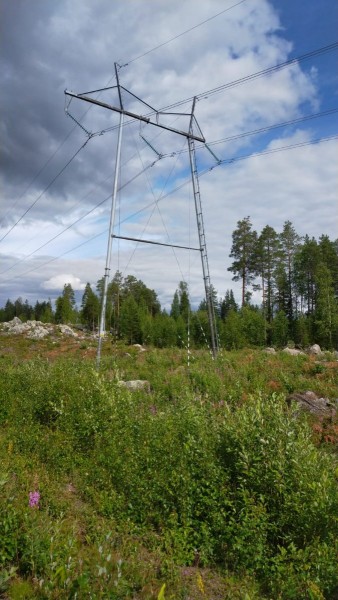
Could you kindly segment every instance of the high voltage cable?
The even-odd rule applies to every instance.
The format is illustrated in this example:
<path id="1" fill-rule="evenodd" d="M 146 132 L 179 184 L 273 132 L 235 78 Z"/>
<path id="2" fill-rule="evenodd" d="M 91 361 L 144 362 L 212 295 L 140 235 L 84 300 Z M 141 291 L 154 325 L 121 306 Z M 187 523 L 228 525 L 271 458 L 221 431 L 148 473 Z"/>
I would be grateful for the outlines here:
<path id="1" fill-rule="evenodd" d="M 161 108 L 156 111 L 149 112 L 144 115 L 146 117 L 169 110 L 169 109 L 176 108 L 185 104 L 192 102 L 195 96 L 199 100 L 203 100 L 207 99 L 214 94 L 219 93 L 224 90 L 229 89 L 269 74 L 287 67 L 293 64 L 307 60 L 313 57 L 327 53 L 338 49 L 338 42 L 333 43 L 319 48 L 302 55 L 300 55 L 271 67 L 261 70 L 238 79 L 221 85 L 215 88 L 202 92 L 198 94 L 176 102 Z M 102 130 L 102 133 L 115 130 L 118 126 L 114 126 Z M 123 124 L 125 126 L 133 122 L 132 120 L 128 120 Z"/>
<path id="2" fill-rule="evenodd" d="M 47 160 L 30 182 L 25 189 L 10 208 L 5 214 L 0 222 L 0 227 L 8 213 L 14 209 L 21 198 L 23 197 L 34 182 L 46 167 L 56 155 L 67 140 L 76 128 L 75 125 L 70 132 L 66 136 L 49 158 Z"/>
<path id="3" fill-rule="evenodd" d="M 323 142 L 331 141 L 338 138 L 338 134 L 325 138 L 321 138 L 305 142 L 301 142 L 296 144 L 292 144 L 278 148 L 259 152 L 247 155 L 219 160 L 215 165 L 205 168 L 199 174 L 199 178 L 218 167 L 232 164 L 238 161 L 275 153 L 281 151 L 285 151 L 304 146 L 312 145 Z M 165 198 L 186 186 L 191 181 L 190 177 L 165 195 L 161 197 L 161 201 Z M 121 224 L 137 216 L 153 206 L 153 202 L 140 209 L 123 220 Z"/>
<path id="4" fill-rule="evenodd" d="M 39 247 L 21 259 L 17 261 L 12 265 L 3 271 L 0 272 L 0 275 L 2 275 L 23 262 L 40 250 L 51 243 L 92 213 L 98 208 L 106 202 L 111 196 L 111 193 L 107 197 L 102 200 L 91 209 L 72 223 Z M 153 166 L 159 159 L 146 166 L 142 171 L 138 173 L 124 184 L 119 187 L 117 191 L 120 191 L 126 187 L 147 170 Z"/>
<path id="5" fill-rule="evenodd" d="M 212 146 L 231 141 L 234 141 L 246 137 L 270 131 L 274 129 L 280 128 L 291 125 L 333 114 L 338 113 L 338 108 L 334 108 L 319 113 L 315 113 L 307 115 L 291 120 L 268 126 L 260 128 L 254 130 L 231 136 L 226 137 L 219 140 L 208 142 L 207 146 Z M 162 154 L 163 158 L 170 157 L 174 155 L 185 153 L 189 150 L 183 149 L 173 152 L 175 153 Z M 206 146 L 202 145 L 198 145 L 195 149 L 202 149 Z"/>
<path id="6" fill-rule="evenodd" d="M 6 233 L 0 240 L 0 242 L 4 240 L 9 234 L 21 221 L 26 215 L 36 204 L 45 193 L 49 189 L 59 176 L 60 176 L 76 157 L 79 153 L 87 144 L 90 138 L 88 138 L 81 146 L 64 166 L 35 200 L 26 210 L 20 217 Z"/>
<path id="7" fill-rule="evenodd" d="M 286 67 L 297 62 L 300 62 L 321 54 L 335 50 L 338 48 L 338 42 L 325 46 L 289 60 L 274 66 L 249 75 L 242 78 L 217 87 L 199 94 L 195 97 L 201 100 L 219 92 L 236 86 L 255 79 Z M 1 243 L 7 236 L 33 207 L 75 157 L 78 153 L 88 142 L 90 138 L 89 137 L 68 163 L 64 167 L 20 218 L 0 240 Z M 193 97 L 191 97 L 172 104 L 160 109 L 162 111 L 182 105 L 193 100 Z M 115 130 L 116 126 L 102 130 L 102 133 Z M 75 128 L 73 128 L 66 138 L 67 139 Z M 125 125 L 129 124 L 133 121 L 126 121 Z M 85 115 L 91 107 L 83 114 Z M 62 142 L 61 147 L 64 142 Z M 35 180 L 37 176 L 33 179 Z"/>
<path id="8" fill-rule="evenodd" d="M 307 60 L 315 56 L 336 50 L 338 49 L 338 41 L 331 44 L 309 52 L 276 65 L 248 75 L 233 81 L 222 85 L 194 96 L 198 99 L 202 99 L 206 96 L 210 97 L 212 95 L 231 88 L 256 79 L 287 67 L 293 64 Z M 176 107 L 182 104 L 192 101 L 194 97 L 193 95 L 192 97 L 170 105 L 161 110 L 167 110 L 170 108 Z"/>
<path id="9" fill-rule="evenodd" d="M 199 177 L 203 176 L 220 166 L 226 166 L 242 160 L 246 160 L 248 159 L 298 148 L 327 142 L 338 138 L 338 134 L 333 136 L 302 142 L 264 151 L 238 157 L 229 158 L 221 160 L 213 166 L 206 168 L 199 173 Z M 6 283 L 28 274 L 45 266 L 50 263 L 55 261 L 89 243 L 106 233 L 108 230 L 106 229 L 78 245 L 63 253 L 57 257 L 50 259 L 41 265 L 39 265 L 12 277 L 12 278 L 6 280 Z M 126 222 L 150 208 L 155 204 L 152 202 L 127 217 L 121 221 L 121 224 Z M 184 187 L 190 182 L 190 178 L 189 178 L 156 201 L 161 201 Z"/>
<path id="10" fill-rule="evenodd" d="M 192 27 L 191 28 L 156 46 L 135 58 L 128 61 L 125 66 L 132 63 L 141 58 L 181 37 L 226 12 L 245 2 L 247 0 L 240 0 L 240 1 L 224 10 L 201 22 Z M 73 133 L 77 126 L 75 125 L 68 133 L 63 140 L 39 170 L 12 206 L 10 210 L 13 210 L 19 201 L 28 190 L 34 182 L 59 151 L 63 145 Z M 87 114 L 92 108 L 90 105 L 87 110 L 83 114 L 79 120 L 81 122 Z M 114 74 L 108 81 L 105 87 L 98 91 L 102 91 L 107 88 L 114 78 Z M 9 212 L 8 210 L 0 223 L 1 224 Z M 99 97 L 100 93 L 96 96 Z"/>
<path id="11" fill-rule="evenodd" d="M 209 142 L 208 141 L 208 146 L 212 146 L 231 141 L 234 141 L 245 137 L 262 133 L 286 126 L 295 124 L 333 114 L 338 113 L 338 108 L 334 108 L 326 111 L 311 114 L 291 120 L 253 130 L 232 136 Z M 185 149 L 182 149 L 177 151 L 162 155 L 163 158 L 174 156 L 185 153 L 189 150 Z M 196 149 L 203 149 L 204 145 L 196 146 Z M 0 243 L 10 232 L 9 230 L 4 237 L 0 239 Z M 87 213 L 81 218 L 84 218 L 89 213 Z M 100 202 L 96 207 L 100 206 Z M 25 214 L 30 210 L 29 208 Z M 15 226 L 13 224 L 12 230 Z M 41 197 L 44 192 L 39 196 Z M 108 196 L 105 201 L 110 197 Z M 74 224 L 78 222 L 77 220 Z"/>
<path id="12" fill-rule="evenodd" d="M 179 34 L 160 44 L 147 51 L 124 64 L 123 67 L 127 66 L 145 56 L 161 48 L 175 40 L 192 31 L 221 15 L 245 2 L 247 0 L 241 0 L 233 5 L 208 18 L 192 27 Z"/>

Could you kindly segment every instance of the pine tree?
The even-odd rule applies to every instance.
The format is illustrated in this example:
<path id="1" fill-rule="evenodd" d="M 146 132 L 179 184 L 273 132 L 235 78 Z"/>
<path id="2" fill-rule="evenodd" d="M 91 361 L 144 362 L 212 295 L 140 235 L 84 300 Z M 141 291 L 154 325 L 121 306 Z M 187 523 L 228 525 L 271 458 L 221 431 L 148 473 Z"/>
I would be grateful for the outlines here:
<path id="1" fill-rule="evenodd" d="M 237 228 L 232 234 L 232 245 L 230 257 L 235 259 L 231 266 L 226 270 L 234 272 L 233 281 L 237 281 L 241 280 L 242 284 L 242 307 L 248 302 L 248 288 L 255 279 L 256 267 L 255 261 L 256 255 L 257 232 L 252 230 L 252 225 L 249 216 L 237 222 Z"/>
<path id="2" fill-rule="evenodd" d="M 286 314 L 289 321 L 289 330 L 291 337 L 293 333 L 293 322 L 297 312 L 297 300 L 295 292 L 294 267 L 294 261 L 296 253 L 299 247 L 301 238 L 296 232 L 291 222 L 287 220 L 284 224 L 283 230 L 279 237 L 280 237 L 281 247 L 282 253 L 281 257 L 283 261 L 286 277 L 286 307 Z"/>
<path id="3" fill-rule="evenodd" d="M 271 328 L 273 317 L 274 293 L 276 288 L 275 277 L 279 256 L 280 258 L 280 244 L 278 235 L 274 229 L 268 225 L 266 225 L 259 236 L 256 248 L 256 272 L 261 278 L 262 299 L 263 313 L 268 325 L 266 335 L 268 344 L 271 344 Z"/>

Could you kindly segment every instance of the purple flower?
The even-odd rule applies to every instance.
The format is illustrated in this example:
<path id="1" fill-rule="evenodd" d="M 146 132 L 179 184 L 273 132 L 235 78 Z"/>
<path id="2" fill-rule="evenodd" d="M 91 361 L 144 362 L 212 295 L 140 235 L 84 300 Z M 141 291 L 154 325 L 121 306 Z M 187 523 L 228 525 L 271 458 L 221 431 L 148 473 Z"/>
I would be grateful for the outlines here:
<path id="1" fill-rule="evenodd" d="M 40 493 L 38 491 L 34 491 L 29 493 L 29 506 L 31 507 L 35 507 L 39 508 Z"/>

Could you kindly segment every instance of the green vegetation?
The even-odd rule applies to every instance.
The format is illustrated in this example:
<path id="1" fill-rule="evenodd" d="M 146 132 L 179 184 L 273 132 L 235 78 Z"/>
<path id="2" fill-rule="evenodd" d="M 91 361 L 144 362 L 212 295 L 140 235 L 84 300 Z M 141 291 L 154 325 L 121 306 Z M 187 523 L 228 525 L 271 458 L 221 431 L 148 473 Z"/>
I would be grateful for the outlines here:
<path id="1" fill-rule="evenodd" d="M 221 353 L 215 362 L 206 351 L 194 351 L 189 370 L 185 350 L 155 349 L 140 353 L 134 348 L 105 343 L 100 373 L 84 358 L 89 348 L 79 346 L 68 359 L 53 355 L 46 339 L 35 344 L 35 359 L 24 360 L 26 339 L 21 342 L 21 358 L 16 363 L 6 350 L 11 344 L 11 337 L 1 337 L 0 362 L 0 494 L 0 594 L 11 600 L 35 598 L 49 599 L 92 598 L 147 600 L 231 599 L 332 600 L 338 595 L 338 524 L 337 461 L 333 441 L 337 442 L 337 430 L 331 422 L 331 435 L 323 435 L 324 424 L 312 423 L 304 416 L 295 417 L 294 407 L 288 408 L 284 397 L 291 391 L 313 390 L 316 394 L 335 399 L 338 381 L 337 365 L 328 354 L 321 364 L 307 356 L 269 355 L 255 349 Z M 139 391 L 131 393 L 117 384 L 120 379 L 149 379 L 151 392 Z"/>
<path id="2" fill-rule="evenodd" d="M 253 228 L 250 218 L 246 217 L 238 222 L 232 236 L 232 245 L 230 257 L 234 260 L 228 270 L 233 273 L 233 280 L 241 282 L 241 307 L 236 302 L 232 290 L 226 290 L 224 298 L 219 298 L 214 287 L 210 290 L 214 305 L 220 341 L 220 345 L 229 350 L 250 347 L 274 346 L 283 348 L 289 341 L 302 348 L 317 342 L 323 348 L 330 350 L 338 346 L 338 241 L 333 242 L 324 234 L 317 240 L 299 236 L 290 221 L 286 221 L 280 234 L 267 224 L 259 235 Z M 204 347 L 209 338 L 206 302 L 202 301 L 197 310 L 192 310 L 187 283 L 182 280 L 174 293 L 169 314 L 161 308 L 156 292 L 132 275 L 123 276 L 118 270 L 108 285 L 106 319 L 106 331 L 112 331 L 117 339 L 130 343 L 147 343 L 160 348 L 186 345 L 189 331 L 191 345 L 196 348 Z M 103 278 L 97 282 L 96 291 L 87 283 L 82 298 L 80 310 L 76 308 L 75 295 L 70 284 L 65 284 L 62 294 L 57 298 L 54 313 L 50 301 L 38 302 L 33 306 L 19 298 L 14 302 L 7 300 L 5 307 L 0 308 L 0 321 L 10 321 L 15 315 L 25 321 L 29 319 L 60 323 L 81 323 L 91 331 L 98 327 L 103 288 Z M 257 306 L 252 304 L 253 291 L 261 297 Z"/>

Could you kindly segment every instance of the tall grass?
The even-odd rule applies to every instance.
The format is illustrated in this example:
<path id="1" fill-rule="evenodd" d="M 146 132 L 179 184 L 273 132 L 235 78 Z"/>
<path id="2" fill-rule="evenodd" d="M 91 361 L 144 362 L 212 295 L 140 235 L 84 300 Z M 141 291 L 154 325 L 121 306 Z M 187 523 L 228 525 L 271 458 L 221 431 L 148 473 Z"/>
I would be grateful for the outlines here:
<path id="1" fill-rule="evenodd" d="M 26 361 L 14 366 L 3 360 L 0 381 L 0 445 L 2 501 L 0 507 L 0 587 L 11 598 L 187 598 L 238 598 L 333 599 L 338 589 L 338 526 L 337 463 L 335 454 L 315 445 L 311 427 L 304 416 L 296 419 L 285 403 L 286 392 L 317 387 L 332 394 L 337 375 L 331 371 L 325 382 L 311 366 L 310 359 L 280 356 L 270 357 L 258 352 L 228 353 L 213 362 L 206 354 L 198 353 L 188 371 L 185 356 L 169 350 L 125 356 L 122 352 L 104 360 L 100 374 L 84 360 Z M 152 389 L 150 395 L 143 391 L 131 393 L 117 385 L 120 378 L 148 378 Z M 35 491 L 41 494 L 37 506 L 29 506 L 29 493 Z"/>

